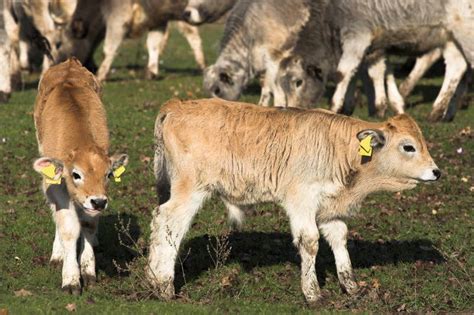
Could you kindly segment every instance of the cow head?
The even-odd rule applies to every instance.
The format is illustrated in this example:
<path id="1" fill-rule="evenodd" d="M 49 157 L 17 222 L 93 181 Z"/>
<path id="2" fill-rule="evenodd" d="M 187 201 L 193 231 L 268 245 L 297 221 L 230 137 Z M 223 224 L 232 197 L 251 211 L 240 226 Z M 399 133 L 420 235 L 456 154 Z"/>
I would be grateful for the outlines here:
<path id="1" fill-rule="evenodd" d="M 230 63 L 226 63 L 221 65 L 215 64 L 205 69 L 204 74 L 204 89 L 208 91 L 212 96 L 232 101 L 238 99 L 246 83 L 247 79 L 245 70 L 235 64 Z"/>
<path id="2" fill-rule="evenodd" d="M 328 75 L 327 72 L 323 66 L 315 64 L 307 64 L 302 58 L 295 56 L 283 59 L 280 63 L 277 75 L 277 85 L 282 89 L 282 100 L 275 96 L 275 105 L 279 106 L 302 107 L 307 108 L 317 103 L 324 93 Z"/>
<path id="3" fill-rule="evenodd" d="M 66 160 L 62 161 L 48 157 L 43 157 L 36 160 L 33 165 L 35 170 L 45 176 L 44 172 L 45 168 L 54 169 L 54 175 L 49 177 L 57 180 L 63 178 L 66 184 L 70 199 L 75 204 L 80 206 L 85 210 L 91 213 L 95 214 L 107 207 L 108 200 L 106 192 L 107 183 L 114 175 L 114 171 L 128 163 L 128 156 L 125 154 L 119 154 L 109 157 L 102 150 L 94 149 L 90 149 L 82 151 L 75 150 L 68 156 Z"/>
<path id="4" fill-rule="evenodd" d="M 374 163 L 378 173 L 387 176 L 400 183 L 405 183 L 410 188 L 415 186 L 418 182 L 435 181 L 440 178 L 441 172 L 433 160 L 429 152 L 423 136 L 420 129 L 414 120 L 405 114 L 393 117 L 384 123 L 382 128 L 378 129 L 367 129 L 360 131 L 357 135 L 357 139 L 362 140 L 371 135 L 370 145 L 374 151 L 376 159 L 369 163 Z"/>

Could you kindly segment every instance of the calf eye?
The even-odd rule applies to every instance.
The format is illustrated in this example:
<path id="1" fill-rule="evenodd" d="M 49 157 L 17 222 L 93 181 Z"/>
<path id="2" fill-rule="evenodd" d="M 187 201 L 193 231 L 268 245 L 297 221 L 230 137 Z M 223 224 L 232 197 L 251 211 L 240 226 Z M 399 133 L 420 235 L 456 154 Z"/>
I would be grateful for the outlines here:
<path id="1" fill-rule="evenodd" d="M 295 85 L 298 89 L 303 83 L 303 80 L 299 80 L 295 81 Z"/>
<path id="2" fill-rule="evenodd" d="M 414 152 L 417 150 L 411 145 L 404 145 L 403 148 L 404 151 L 407 152 Z"/>
<path id="3" fill-rule="evenodd" d="M 78 173 L 73 171 L 72 174 L 73 179 L 75 180 L 79 180 L 81 179 L 81 175 Z"/>

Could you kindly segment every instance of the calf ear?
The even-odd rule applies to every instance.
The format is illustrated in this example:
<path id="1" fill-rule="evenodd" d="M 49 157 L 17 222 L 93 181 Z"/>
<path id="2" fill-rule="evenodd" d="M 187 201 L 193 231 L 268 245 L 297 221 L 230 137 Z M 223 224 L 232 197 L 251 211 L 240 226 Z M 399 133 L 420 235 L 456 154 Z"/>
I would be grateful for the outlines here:
<path id="1" fill-rule="evenodd" d="M 384 135 L 382 131 L 378 129 L 367 129 L 360 131 L 357 135 L 358 140 L 360 141 L 367 137 L 368 136 L 372 136 L 371 143 L 371 147 L 375 148 L 379 148 L 384 146 L 386 142 L 385 136 Z"/>
<path id="2" fill-rule="evenodd" d="M 112 165 L 112 170 L 116 170 L 117 169 L 121 166 L 126 166 L 128 163 L 129 159 L 127 154 L 115 154 L 109 159 L 111 159 Z"/>
<path id="3" fill-rule="evenodd" d="M 58 179 L 62 176 L 64 167 L 63 163 L 61 161 L 47 157 L 42 157 L 38 159 L 33 163 L 33 167 L 35 171 L 51 179 Z"/>

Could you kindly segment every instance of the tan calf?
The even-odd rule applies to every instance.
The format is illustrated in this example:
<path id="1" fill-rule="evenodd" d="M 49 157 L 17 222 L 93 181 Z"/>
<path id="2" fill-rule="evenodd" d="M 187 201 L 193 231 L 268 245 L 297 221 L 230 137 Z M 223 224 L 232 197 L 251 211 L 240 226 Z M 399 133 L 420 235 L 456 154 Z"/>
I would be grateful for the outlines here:
<path id="1" fill-rule="evenodd" d="M 339 280 L 343 288 L 351 294 L 357 291 L 346 243 L 347 227 L 341 219 L 351 214 L 369 193 L 380 191 L 399 191 L 413 188 L 421 181 L 433 181 L 439 178 L 440 172 L 430 155 L 420 130 L 414 120 L 403 114 L 382 123 L 370 123 L 322 110 L 277 109 L 213 99 L 182 102 L 175 99 L 164 105 L 157 118 L 155 128 L 156 147 L 155 156 L 155 172 L 161 205 L 153 217 L 148 275 L 152 283 L 158 287 L 166 299 L 173 296 L 174 267 L 177 250 L 195 215 L 205 200 L 214 192 L 220 196 L 231 211 L 236 212 L 237 206 L 266 202 L 274 202 L 282 206 L 289 216 L 292 235 L 301 256 L 301 280 L 303 292 L 308 302 L 315 303 L 321 296 L 316 276 L 315 265 L 320 233 L 327 239 L 334 253 Z"/>
<path id="2" fill-rule="evenodd" d="M 89 72 L 75 59 L 70 59 L 65 62 L 50 68 L 41 79 L 35 104 L 34 115 L 40 158 L 34 162 L 34 169 L 43 175 L 43 189 L 53 212 L 53 217 L 56 224 L 56 232 L 51 259 L 52 264 L 63 262 L 62 275 L 62 288 L 72 293 L 80 293 L 80 279 L 81 275 L 85 286 L 96 281 L 93 246 L 96 242 L 96 234 L 100 211 L 107 207 L 106 187 L 109 178 L 118 174 L 113 172 L 128 163 L 128 157 L 124 154 L 108 157 L 109 139 L 105 110 L 99 98 L 100 87 L 94 76 Z M 78 258 L 76 251 L 76 244 L 80 236 L 82 247 Z"/>

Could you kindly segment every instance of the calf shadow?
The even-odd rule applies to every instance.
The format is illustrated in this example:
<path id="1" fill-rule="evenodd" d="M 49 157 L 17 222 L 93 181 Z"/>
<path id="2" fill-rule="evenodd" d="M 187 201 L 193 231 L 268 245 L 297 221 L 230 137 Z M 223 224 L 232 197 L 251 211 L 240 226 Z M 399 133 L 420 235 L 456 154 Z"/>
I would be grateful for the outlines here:
<path id="1" fill-rule="evenodd" d="M 97 269 L 104 272 L 107 276 L 112 277 L 118 276 L 118 271 L 116 265 L 124 267 L 134 259 L 138 254 L 135 250 L 128 248 L 132 243 L 136 243 L 141 235 L 141 230 L 138 224 L 136 216 L 131 214 L 124 213 L 120 214 L 112 214 L 100 217 L 98 234 L 99 244 L 94 250 L 95 252 Z M 127 275 L 127 272 L 120 272 L 120 275 Z"/>
<path id="2" fill-rule="evenodd" d="M 228 238 L 231 251 L 226 263 L 239 263 L 245 272 L 251 272 L 255 267 L 268 266 L 289 263 L 299 266 L 300 260 L 297 250 L 293 244 L 291 234 L 275 232 L 271 233 L 255 232 L 233 232 Z M 396 265 L 402 263 L 413 263 L 417 261 L 430 262 L 437 264 L 444 262 L 443 256 L 434 247 L 432 242 L 426 239 L 417 239 L 404 241 L 392 240 L 384 242 L 357 240 L 348 240 L 348 248 L 354 269 L 368 268 L 373 266 Z M 182 245 L 181 256 L 184 261 L 182 271 L 179 262 L 176 267 L 176 284 L 177 293 L 184 284 L 183 270 L 187 281 L 192 281 L 208 270 L 215 267 L 211 256 L 213 251 L 210 242 L 215 246 L 215 240 L 207 235 L 203 235 L 189 240 Z M 336 271 L 333 254 L 328 244 L 323 239 L 320 244 L 316 265 L 318 280 L 323 287 L 328 273 L 336 275 Z"/>

